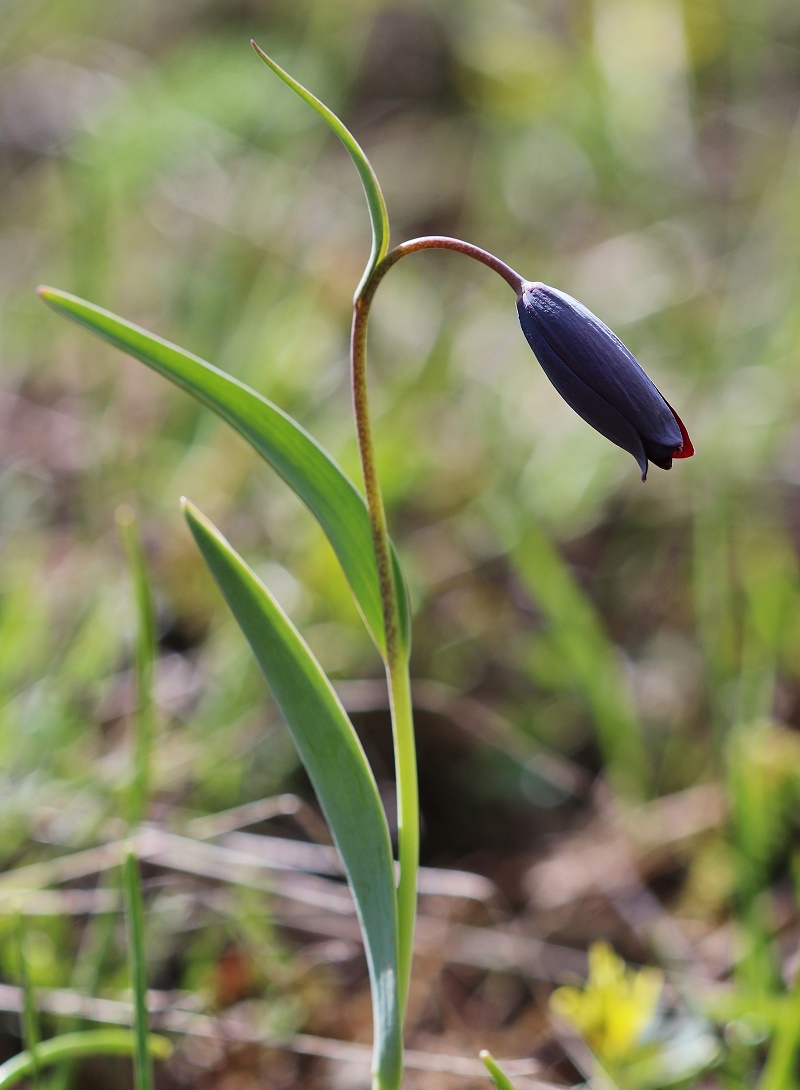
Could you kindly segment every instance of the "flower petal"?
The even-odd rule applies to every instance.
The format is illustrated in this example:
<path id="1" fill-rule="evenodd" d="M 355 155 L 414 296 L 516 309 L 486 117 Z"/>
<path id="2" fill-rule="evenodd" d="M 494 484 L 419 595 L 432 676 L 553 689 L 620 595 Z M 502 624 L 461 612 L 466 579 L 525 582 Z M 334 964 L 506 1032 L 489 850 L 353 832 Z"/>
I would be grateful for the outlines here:
<path id="1" fill-rule="evenodd" d="M 523 300 L 519 300 L 518 307 L 522 328 L 543 370 L 557 391 L 577 414 L 606 438 L 632 454 L 639 464 L 644 480 L 647 473 L 647 457 L 642 440 L 637 431 L 621 412 L 588 385 L 560 356 L 540 334 L 536 325 L 523 320 Z"/>
<path id="2" fill-rule="evenodd" d="M 524 282 L 518 301 L 519 320 L 524 333 L 546 373 L 567 402 L 589 423 L 609 439 L 633 454 L 642 469 L 642 480 L 646 478 L 648 459 L 661 468 L 670 469 L 674 458 L 690 457 L 694 451 L 685 427 L 633 356 L 611 330 L 577 300 L 540 282 Z"/>
<path id="3" fill-rule="evenodd" d="M 677 459 L 685 459 L 691 457 L 696 453 L 686 428 L 681 419 L 665 398 L 665 402 L 672 413 L 679 427 L 683 442 L 682 448 L 672 455 Z"/>
<path id="4" fill-rule="evenodd" d="M 601 396 L 621 412 L 644 438 L 675 447 L 679 446 L 682 440 L 673 412 L 633 355 L 608 327 L 576 299 L 540 283 L 525 285 L 522 301 L 534 317 L 542 337 L 570 368 Z"/>

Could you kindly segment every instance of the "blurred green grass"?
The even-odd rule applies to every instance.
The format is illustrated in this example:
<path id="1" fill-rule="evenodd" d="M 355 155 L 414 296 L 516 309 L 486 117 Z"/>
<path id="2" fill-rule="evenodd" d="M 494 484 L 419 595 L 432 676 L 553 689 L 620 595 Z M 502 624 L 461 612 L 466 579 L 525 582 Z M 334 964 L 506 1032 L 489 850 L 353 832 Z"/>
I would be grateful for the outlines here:
<path id="1" fill-rule="evenodd" d="M 380 668 L 329 549 L 302 508 L 219 423 L 141 368 L 46 314 L 32 293 L 38 281 L 60 285 L 141 323 L 237 375 L 292 413 L 357 477 L 346 360 L 350 299 L 368 251 L 368 221 L 352 164 L 319 124 L 249 53 L 252 36 L 344 116 L 369 154 L 386 191 L 395 242 L 425 231 L 457 234 L 489 248 L 526 274 L 574 294 L 615 328 L 685 419 L 699 454 L 641 485 L 631 460 L 571 415 L 539 371 L 518 329 L 506 288 L 451 254 L 421 254 L 392 272 L 375 303 L 370 355 L 378 450 L 393 532 L 408 572 L 416 611 L 414 676 L 449 683 L 501 714 L 521 735 L 571 758 L 635 796 L 724 781 L 732 801 L 739 909 L 771 965 L 743 961 L 750 980 L 777 986 L 770 927 L 758 905 L 773 882 L 786 884 L 796 822 L 789 804 L 776 816 L 743 785 L 741 739 L 773 719 L 793 737 L 800 724 L 798 573 L 800 262 L 800 11 L 786 0 L 600 0 L 564 3 L 323 3 L 227 4 L 219 0 L 127 5 L 45 1 L 11 5 L 0 45 L 0 413 L 2 417 L 0 651 L 3 854 L 7 867 L 103 840 L 125 784 L 136 620 L 112 517 L 120 501 L 134 504 L 142 521 L 157 600 L 160 652 L 156 689 L 161 731 L 153 767 L 154 813 L 217 810 L 304 782 L 240 640 L 203 572 L 177 512 L 179 494 L 198 500 L 265 576 L 334 677 L 377 677 Z M 481 749 L 453 776 L 451 811 L 468 802 L 458 791 L 469 783 L 484 814 L 502 798 L 546 804 L 522 767 L 499 764 Z M 435 792 L 442 769 L 423 769 L 423 805 L 429 808 L 426 859 L 452 862 L 469 854 Z M 377 752 L 386 747 L 381 716 L 363 724 Z"/>

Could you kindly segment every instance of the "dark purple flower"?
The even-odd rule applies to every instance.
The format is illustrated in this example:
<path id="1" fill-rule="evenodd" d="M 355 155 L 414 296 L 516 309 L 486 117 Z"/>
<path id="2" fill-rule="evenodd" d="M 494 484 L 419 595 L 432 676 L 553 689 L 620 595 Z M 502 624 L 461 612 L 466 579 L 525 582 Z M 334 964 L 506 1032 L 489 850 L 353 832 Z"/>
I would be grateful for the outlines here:
<path id="1" fill-rule="evenodd" d="M 586 308 L 571 296 L 538 282 L 523 282 L 517 306 L 521 327 L 544 371 L 559 393 L 580 416 L 604 436 L 633 455 L 638 463 L 645 481 L 649 461 L 666 470 L 671 468 L 673 458 L 689 458 L 695 452 L 683 423 L 646 374 L 638 362 L 611 330 Z"/>

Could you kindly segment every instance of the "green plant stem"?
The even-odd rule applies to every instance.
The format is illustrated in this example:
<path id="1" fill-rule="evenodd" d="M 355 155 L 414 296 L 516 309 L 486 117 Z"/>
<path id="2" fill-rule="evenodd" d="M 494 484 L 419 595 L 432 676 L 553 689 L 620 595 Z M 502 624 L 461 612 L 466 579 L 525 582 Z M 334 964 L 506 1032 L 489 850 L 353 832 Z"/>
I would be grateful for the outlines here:
<path id="1" fill-rule="evenodd" d="M 128 850 L 123 861 L 123 886 L 129 935 L 128 948 L 130 972 L 133 988 L 135 1049 L 134 1055 L 135 1090 L 153 1090 L 152 1062 L 148 1044 L 148 1020 L 144 916 L 138 862 L 133 852 Z"/>
<path id="2" fill-rule="evenodd" d="M 510 285 L 519 297 L 525 280 L 509 266 L 481 248 L 463 241 L 445 236 L 425 236 L 401 244 L 388 253 L 379 263 L 355 298 L 351 340 L 351 378 L 356 429 L 367 503 L 379 576 L 386 641 L 386 662 L 389 669 L 397 656 L 402 653 L 407 657 L 407 650 L 399 648 L 399 615 L 397 591 L 393 576 L 386 519 L 376 464 L 368 402 L 366 370 L 366 341 L 370 307 L 378 286 L 390 268 L 405 256 L 426 249 L 448 249 L 470 257 L 490 267 Z"/>
<path id="3" fill-rule="evenodd" d="M 396 773 L 399 879 L 397 889 L 398 913 L 398 1002 L 401 1019 L 405 1019 L 413 956 L 413 945 L 416 910 L 420 838 L 418 778 L 410 679 L 407 657 L 397 659 L 387 669 L 387 675 L 392 722 Z"/>
<path id="4" fill-rule="evenodd" d="M 154 604 L 142 539 L 133 509 L 124 504 L 116 511 L 116 520 L 128 562 L 135 599 L 137 623 L 135 670 L 137 708 L 134 721 L 133 769 L 128 787 L 126 803 L 129 831 L 146 817 L 149 794 L 155 722 L 153 684 L 157 637 Z"/>
<path id="5" fill-rule="evenodd" d="M 388 253 L 377 265 L 356 292 L 351 338 L 351 380 L 358 445 L 379 579 L 385 635 L 385 660 L 393 730 L 398 816 L 398 853 L 400 868 L 398 887 L 398 987 L 401 1016 L 405 1016 L 412 961 L 419 853 L 419 812 L 417 770 L 409 671 L 409 648 L 400 637 L 399 589 L 393 574 L 386 516 L 377 469 L 368 400 L 366 368 L 366 347 L 369 312 L 377 287 L 390 268 L 405 256 L 426 249 L 449 249 L 485 264 L 503 278 L 519 296 L 522 292 L 523 278 L 498 258 L 473 244 L 445 236 L 426 236 L 403 243 Z"/>
<path id="6" fill-rule="evenodd" d="M 794 1084 L 798 1055 L 800 1051 L 800 974 L 797 974 L 788 994 L 784 1000 L 771 1045 L 758 1086 L 758 1090 L 784 1090 Z"/>

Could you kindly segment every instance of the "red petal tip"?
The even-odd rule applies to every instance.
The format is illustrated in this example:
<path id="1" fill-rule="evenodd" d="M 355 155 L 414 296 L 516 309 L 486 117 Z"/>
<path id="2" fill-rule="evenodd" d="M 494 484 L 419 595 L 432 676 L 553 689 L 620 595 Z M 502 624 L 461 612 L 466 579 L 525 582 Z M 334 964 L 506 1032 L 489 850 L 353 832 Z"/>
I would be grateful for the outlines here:
<path id="1" fill-rule="evenodd" d="M 679 416 L 668 402 L 666 402 L 676 421 L 680 430 L 683 442 L 681 449 L 673 454 L 673 458 L 678 459 L 684 459 L 692 457 L 695 453 L 695 450 L 686 428 Z"/>

